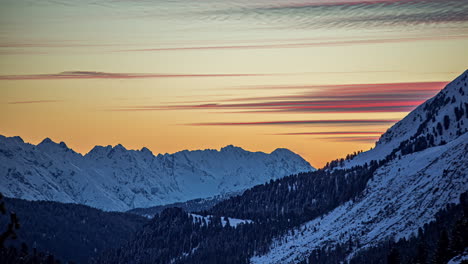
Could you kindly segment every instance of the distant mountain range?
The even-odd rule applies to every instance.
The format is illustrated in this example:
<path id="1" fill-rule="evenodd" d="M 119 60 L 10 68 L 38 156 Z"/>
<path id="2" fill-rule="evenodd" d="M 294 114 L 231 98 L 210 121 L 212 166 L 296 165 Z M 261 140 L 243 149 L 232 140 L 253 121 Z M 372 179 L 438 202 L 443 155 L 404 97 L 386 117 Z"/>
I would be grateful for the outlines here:
<path id="1" fill-rule="evenodd" d="M 302 157 L 286 149 L 277 149 L 269 154 L 261 152 L 250 152 L 231 145 L 218 150 L 181 151 L 173 154 L 155 155 L 145 147 L 140 150 L 127 150 L 121 145 L 103 147 L 97 146 L 84 156 L 67 147 L 64 142 L 56 143 L 47 138 L 37 145 L 27 144 L 19 137 L 8 137 L 0 136 L 0 190 L 5 196 L 30 200 L 43 200 L 83 204 L 110 211 L 123 211 L 140 207 L 147 207 L 185 201 L 198 198 L 205 198 L 239 192 L 258 184 L 296 173 L 315 170 Z"/>

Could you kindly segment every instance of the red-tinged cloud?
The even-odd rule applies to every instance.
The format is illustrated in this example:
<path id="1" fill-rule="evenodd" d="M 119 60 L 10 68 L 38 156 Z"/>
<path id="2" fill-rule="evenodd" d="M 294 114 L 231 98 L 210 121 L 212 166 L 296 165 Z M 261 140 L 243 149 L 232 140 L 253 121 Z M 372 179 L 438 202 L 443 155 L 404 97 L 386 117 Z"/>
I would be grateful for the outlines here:
<path id="1" fill-rule="evenodd" d="M 31 100 L 29 101 L 16 101 L 8 102 L 8 104 L 33 104 L 48 103 L 52 103 L 63 102 L 60 100 Z"/>
<path id="2" fill-rule="evenodd" d="M 395 91 L 418 92 L 423 92 L 439 90 L 449 82 L 443 81 L 439 81 L 437 82 L 412 82 L 390 83 L 349 84 L 335 85 L 261 85 L 243 86 L 227 88 L 225 89 L 234 90 L 308 90 L 312 91 L 321 90 L 328 90 L 326 91 L 336 90 L 340 92 L 346 91 L 347 93 L 366 90 L 371 91 L 378 91 L 380 94 L 386 91 L 390 92 L 396 96 Z M 347 72 L 338 72 L 332 74 L 344 74 Z M 326 74 L 325 72 L 318 74 Z"/>
<path id="3" fill-rule="evenodd" d="M 364 126 L 369 125 L 386 125 L 393 124 L 399 120 L 377 119 L 350 119 L 348 120 L 303 120 L 281 121 L 275 121 L 253 122 L 218 122 L 198 123 L 186 124 L 192 126 L 260 126 L 283 125 L 331 125 L 360 125 Z"/>
<path id="4" fill-rule="evenodd" d="M 307 132 L 287 133 L 278 133 L 273 135 L 277 135 L 297 136 L 305 136 L 314 135 L 312 136 L 321 135 L 380 135 L 384 132 L 378 131 L 328 131 L 324 132 Z"/>
<path id="5" fill-rule="evenodd" d="M 442 89 L 447 82 L 421 82 L 419 83 L 393 83 L 371 84 L 333 85 L 315 86 L 311 86 L 307 89 L 302 86 L 301 91 L 296 94 L 290 94 L 284 95 L 226 99 L 215 102 L 206 101 L 204 102 L 185 102 L 180 104 L 158 105 L 151 105 L 120 107 L 114 110 L 125 111 L 140 111 L 199 110 L 238 113 L 275 113 L 279 112 L 288 113 L 308 113 L 312 112 L 329 113 L 360 113 L 383 112 L 409 112 Z"/>
<path id="6" fill-rule="evenodd" d="M 348 142 L 367 143 L 374 143 L 379 140 L 379 137 L 361 137 L 357 136 L 359 137 L 328 137 L 318 138 L 320 139 L 332 141 L 337 142 Z"/>
<path id="7" fill-rule="evenodd" d="M 424 101 L 413 101 L 391 102 L 393 101 L 383 100 L 348 101 L 345 100 L 341 101 L 336 100 L 330 101 L 290 101 L 274 102 L 258 103 L 236 104 L 205 104 L 186 106 L 180 105 L 176 106 L 158 107 L 148 106 L 124 108 L 117 109 L 123 111 L 127 110 L 132 111 L 171 110 L 219 110 L 242 111 L 242 113 L 275 112 L 323 112 L 346 113 L 352 112 L 356 113 L 365 112 L 403 112 L 412 110 L 415 107 Z"/>
<path id="8" fill-rule="evenodd" d="M 22 75 L 0 75 L 0 80 L 52 80 L 75 79 L 133 79 L 156 78 L 193 78 L 216 77 L 244 77 L 261 76 L 265 76 L 276 75 L 274 74 L 250 74 L 240 73 L 201 74 L 153 74 L 131 73 L 109 73 L 105 72 L 85 71 L 67 71 L 62 73 L 54 74 L 44 74 Z"/>

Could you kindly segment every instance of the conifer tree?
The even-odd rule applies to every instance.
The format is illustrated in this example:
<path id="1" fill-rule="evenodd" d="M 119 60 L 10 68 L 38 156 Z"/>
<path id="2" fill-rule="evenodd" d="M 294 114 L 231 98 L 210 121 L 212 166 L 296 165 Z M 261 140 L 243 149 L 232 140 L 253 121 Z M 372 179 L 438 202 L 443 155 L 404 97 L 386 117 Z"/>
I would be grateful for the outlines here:
<path id="1" fill-rule="evenodd" d="M 387 263 L 390 264 L 400 264 L 400 255 L 398 249 L 395 247 L 393 247 L 390 251 L 389 255 L 387 257 Z"/>
<path id="2" fill-rule="evenodd" d="M 10 221 L 7 227 L 7 230 L 1 233 L 0 236 L 0 248 L 3 248 L 4 246 L 5 241 L 10 238 L 12 239 L 16 239 L 16 233 L 15 231 L 20 228 L 19 220 L 14 212 L 10 212 Z M 7 213 L 4 201 L 3 200 L 3 196 L 0 192 L 0 213 L 4 215 L 8 214 Z"/>
<path id="3" fill-rule="evenodd" d="M 441 233 L 438 243 L 434 260 L 434 264 L 443 264 L 447 263 L 450 258 L 449 247 L 449 240 L 448 235 L 446 230 L 444 228 Z"/>

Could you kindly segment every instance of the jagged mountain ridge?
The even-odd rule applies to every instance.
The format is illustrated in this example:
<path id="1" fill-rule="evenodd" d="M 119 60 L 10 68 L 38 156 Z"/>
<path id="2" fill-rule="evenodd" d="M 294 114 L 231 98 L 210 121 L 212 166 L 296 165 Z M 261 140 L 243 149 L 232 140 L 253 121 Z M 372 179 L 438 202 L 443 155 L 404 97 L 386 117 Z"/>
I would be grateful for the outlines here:
<path id="1" fill-rule="evenodd" d="M 267 254 L 254 256 L 251 260 L 252 263 L 297 263 L 308 260 L 309 255 L 315 250 L 326 249 L 333 251 L 335 246 L 353 242 L 352 250 L 347 255 L 348 260 L 352 259 L 353 255 L 362 250 L 386 241 L 417 235 L 418 228 L 434 220 L 435 214 L 449 204 L 459 202 L 458 197 L 468 189 L 468 71 L 465 71 L 438 94 L 424 103 L 391 128 L 382 136 L 374 149 L 360 154 L 333 169 L 348 168 L 382 160 L 387 161 L 375 173 L 360 196 L 347 202 L 324 215 L 298 227 L 299 232 L 292 232 L 275 240 Z"/>
<path id="2" fill-rule="evenodd" d="M 45 200 L 83 204 L 106 210 L 123 211 L 138 207 L 146 207 L 184 201 L 197 198 L 204 198 L 244 190 L 257 184 L 298 172 L 314 170 L 309 163 L 296 154 L 286 149 L 278 149 L 269 154 L 261 152 L 249 152 L 231 145 L 218 150 L 181 151 L 173 154 L 155 155 L 146 148 L 139 150 L 127 150 L 121 145 L 103 147 L 98 145 L 85 155 L 78 154 L 62 142 L 56 143 L 47 138 L 37 145 L 26 143 L 19 137 L 8 137 L 0 136 L 0 191 L 9 197 L 33 200 Z"/>

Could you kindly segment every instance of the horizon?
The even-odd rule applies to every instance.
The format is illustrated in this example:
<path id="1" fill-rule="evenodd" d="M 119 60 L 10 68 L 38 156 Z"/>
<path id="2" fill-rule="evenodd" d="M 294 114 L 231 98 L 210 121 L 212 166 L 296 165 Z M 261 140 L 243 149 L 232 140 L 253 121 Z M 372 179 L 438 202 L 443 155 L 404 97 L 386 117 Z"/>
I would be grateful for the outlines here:
<path id="1" fill-rule="evenodd" d="M 144 148 L 152 152 L 153 156 L 169 154 L 170 155 L 180 152 L 187 151 L 200 151 L 211 150 L 220 151 L 225 148 L 230 147 L 239 148 L 245 151 L 251 152 L 252 153 L 259 152 L 267 154 L 270 154 L 275 151 L 283 149 L 287 150 L 289 149 L 279 147 L 270 152 L 256 151 L 252 151 L 244 148 L 240 146 L 233 145 L 231 144 L 223 146 L 219 148 L 196 149 L 190 150 L 192 149 L 185 149 L 174 152 L 168 153 L 169 152 L 164 153 L 158 152 L 160 153 L 155 153 L 150 149 L 144 146 L 138 149 L 127 148 L 122 144 L 118 143 L 114 145 L 96 145 L 86 152 L 85 153 L 77 152 L 72 148 L 68 146 L 67 142 L 54 140 L 48 137 L 45 138 L 39 141 L 38 143 L 28 142 L 19 136 L 6 136 L 0 134 L 0 136 L 7 138 L 17 138 L 21 139 L 24 143 L 33 145 L 37 146 L 45 141 L 50 141 L 53 143 L 58 145 L 62 143 L 68 148 L 84 156 L 90 152 L 96 147 L 101 147 L 105 148 L 109 147 L 114 148 L 118 146 L 122 146 L 125 150 L 138 151 L 143 151 Z"/>
<path id="2" fill-rule="evenodd" d="M 155 153 L 173 153 L 184 150 L 217 149 L 227 145 L 239 146 L 246 150 L 269 153 L 278 148 L 287 148 L 307 160 L 313 167 L 320 168 L 327 162 L 357 151 L 370 149 L 385 131 L 419 105 L 434 95 L 467 69 L 468 18 L 464 15 L 468 8 L 464 1 L 422 1 L 368 0 L 354 1 L 294 0 L 221 2 L 209 0 L 193 3 L 186 0 L 167 1 L 55 1 L 3 0 L 0 15 L 0 112 L 0 134 L 19 137 L 36 145 L 45 138 L 66 142 L 68 147 L 83 155 L 97 145 L 124 145 L 128 149 L 148 148 Z"/>

